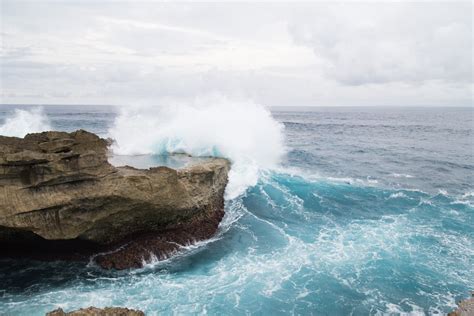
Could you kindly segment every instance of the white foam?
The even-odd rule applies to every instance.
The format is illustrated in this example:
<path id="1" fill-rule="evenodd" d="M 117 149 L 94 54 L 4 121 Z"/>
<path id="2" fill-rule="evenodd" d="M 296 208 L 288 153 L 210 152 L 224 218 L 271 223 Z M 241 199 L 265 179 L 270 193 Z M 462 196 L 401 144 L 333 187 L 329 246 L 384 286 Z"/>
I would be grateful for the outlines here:
<path id="1" fill-rule="evenodd" d="M 472 207 L 474 207 L 474 202 L 472 198 L 474 197 L 474 192 L 472 191 L 464 193 L 462 196 L 459 196 L 452 202 L 449 204 L 461 204 L 466 205 Z"/>
<path id="2" fill-rule="evenodd" d="M 407 195 L 402 192 L 396 192 L 398 193 L 394 193 L 389 196 L 390 199 L 399 198 L 408 198 Z"/>
<path id="3" fill-rule="evenodd" d="M 409 174 L 404 174 L 392 173 L 391 175 L 396 178 L 413 178 L 415 177 Z"/>
<path id="4" fill-rule="evenodd" d="M 123 107 L 108 135 L 117 141 L 112 149 L 114 153 L 130 155 L 139 154 L 152 154 L 186 153 L 196 156 L 213 156 L 226 157 L 232 161 L 232 169 L 229 175 L 229 183 L 226 190 L 226 198 L 231 199 L 243 193 L 248 187 L 257 184 L 259 170 L 269 168 L 276 167 L 285 152 L 283 136 L 283 125 L 274 120 L 269 110 L 262 106 L 250 101 L 235 101 L 219 95 L 214 95 L 187 100 L 164 100 L 157 106 L 145 106 Z"/>
<path id="5" fill-rule="evenodd" d="M 378 182 L 378 180 L 374 179 L 372 179 L 368 178 L 367 181 L 369 184 L 377 184 Z"/>
<path id="6" fill-rule="evenodd" d="M 472 202 L 465 200 L 464 200 L 457 199 L 450 203 L 451 204 L 461 204 L 466 205 L 472 207 L 474 207 L 474 204 Z"/>
<path id="7" fill-rule="evenodd" d="M 439 195 L 448 196 L 448 192 L 447 191 L 443 189 L 439 189 L 438 192 Z"/>
<path id="8" fill-rule="evenodd" d="M 51 126 L 48 118 L 41 107 L 40 107 L 29 110 L 15 109 L 11 116 L 7 117 L 4 123 L 0 127 L 0 135 L 7 136 L 23 137 L 29 133 L 46 131 L 51 130 Z"/>
<path id="9" fill-rule="evenodd" d="M 468 192 L 462 195 L 462 198 L 465 198 L 474 197 L 474 191 L 469 191 L 471 192 Z"/>

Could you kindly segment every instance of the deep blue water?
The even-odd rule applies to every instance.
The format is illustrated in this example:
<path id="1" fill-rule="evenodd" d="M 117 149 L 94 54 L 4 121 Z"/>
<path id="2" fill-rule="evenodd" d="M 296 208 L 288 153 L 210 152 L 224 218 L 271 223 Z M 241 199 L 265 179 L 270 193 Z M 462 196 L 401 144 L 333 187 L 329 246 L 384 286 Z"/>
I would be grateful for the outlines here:
<path id="1" fill-rule="evenodd" d="M 165 262 L 151 264 L 144 269 L 124 272 L 107 272 L 90 265 L 63 262 L 45 263 L 17 260 L 0 260 L 0 315 L 41 315 L 60 306 L 67 310 L 90 306 L 125 306 L 144 310 L 149 315 L 194 314 L 321 315 L 441 314 L 452 310 L 457 300 L 467 297 L 474 288 L 474 110 L 470 108 L 395 108 L 322 108 L 272 111 L 274 118 L 284 124 L 288 153 L 279 171 L 262 171 L 258 184 L 239 197 L 226 202 L 226 216 L 215 239 L 190 248 L 177 257 Z M 113 108 L 77 107 L 45 107 L 53 128 L 69 131 L 82 128 L 104 135 L 115 119 Z M 2 106 L 0 110 L 0 125 L 11 113 L 12 107 Z"/>

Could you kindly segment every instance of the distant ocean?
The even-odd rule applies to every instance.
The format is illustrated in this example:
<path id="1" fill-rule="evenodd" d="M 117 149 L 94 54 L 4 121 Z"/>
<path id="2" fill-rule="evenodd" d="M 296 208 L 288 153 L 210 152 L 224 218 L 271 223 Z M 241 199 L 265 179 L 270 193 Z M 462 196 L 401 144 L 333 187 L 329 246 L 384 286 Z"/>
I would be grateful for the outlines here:
<path id="1" fill-rule="evenodd" d="M 474 286 L 474 108 L 368 107 L 335 108 L 331 107 L 267 109 L 251 104 L 232 104 L 222 107 L 198 106 L 160 109 L 145 107 L 124 110 L 102 106 L 0 106 L 0 134 L 18 135 L 48 129 L 71 131 L 82 128 L 118 140 L 115 149 L 118 154 L 166 155 L 171 152 L 186 152 L 196 155 L 225 156 L 234 162 L 226 198 L 226 215 L 215 238 L 184 249 L 179 256 L 162 262 L 150 262 L 144 269 L 122 272 L 103 271 L 91 264 L 64 262 L 45 263 L 23 260 L 0 260 L 0 315 L 41 315 L 58 307 L 69 310 L 90 306 L 123 306 L 140 309 L 151 315 L 209 314 L 214 315 L 322 315 L 443 314 L 453 309 L 456 301 L 467 297 Z"/>

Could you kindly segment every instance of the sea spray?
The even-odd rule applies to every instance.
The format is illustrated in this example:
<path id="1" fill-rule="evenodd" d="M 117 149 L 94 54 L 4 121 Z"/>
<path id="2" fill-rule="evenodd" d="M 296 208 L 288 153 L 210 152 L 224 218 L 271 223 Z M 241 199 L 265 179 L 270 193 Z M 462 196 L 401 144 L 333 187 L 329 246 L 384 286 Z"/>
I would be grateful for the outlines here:
<path id="1" fill-rule="evenodd" d="M 259 170 L 277 166 L 285 152 L 283 134 L 283 125 L 274 120 L 270 112 L 264 107 L 251 101 L 231 100 L 223 96 L 212 95 L 188 100 L 167 100 L 156 106 L 143 106 L 123 107 L 108 135 L 116 141 L 112 148 L 114 153 L 127 155 L 185 153 L 195 156 L 216 156 L 230 159 L 233 165 L 229 177 L 229 182 L 226 192 L 226 199 L 232 199 L 245 192 L 248 187 L 257 184 Z"/>
<path id="2" fill-rule="evenodd" d="M 23 137 L 29 133 L 46 131 L 52 129 L 48 118 L 41 107 L 37 107 L 29 110 L 16 109 L 10 114 L 12 115 L 7 116 L 4 123 L 0 125 L 0 135 L 7 136 Z"/>

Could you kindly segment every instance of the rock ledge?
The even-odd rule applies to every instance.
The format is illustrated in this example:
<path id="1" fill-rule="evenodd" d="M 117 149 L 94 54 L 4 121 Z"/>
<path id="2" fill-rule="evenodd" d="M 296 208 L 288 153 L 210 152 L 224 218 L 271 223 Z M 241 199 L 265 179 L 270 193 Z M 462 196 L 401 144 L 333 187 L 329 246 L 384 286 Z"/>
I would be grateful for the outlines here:
<path id="1" fill-rule="evenodd" d="M 198 240 L 210 238 L 216 231 L 224 212 L 224 192 L 231 163 L 227 159 L 214 158 L 177 170 L 162 166 L 148 169 L 137 169 L 129 166 L 114 167 L 107 161 L 109 142 L 89 132 L 79 130 L 71 133 L 61 132 L 48 132 L 29 134 L 23 138 L 0 136 L 0 256 L 31 256 L 43 259 L 84 259 L 93 254 L 104 253 L 95 257 L 98 264 L 105 268 L 123 269 L 142 266 L 143 262 L 155 257 L 159 259 L 167 258 L 182 246 Z"/>

